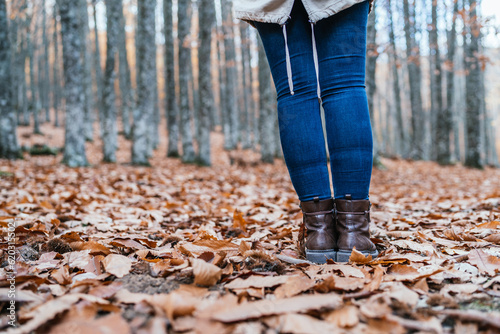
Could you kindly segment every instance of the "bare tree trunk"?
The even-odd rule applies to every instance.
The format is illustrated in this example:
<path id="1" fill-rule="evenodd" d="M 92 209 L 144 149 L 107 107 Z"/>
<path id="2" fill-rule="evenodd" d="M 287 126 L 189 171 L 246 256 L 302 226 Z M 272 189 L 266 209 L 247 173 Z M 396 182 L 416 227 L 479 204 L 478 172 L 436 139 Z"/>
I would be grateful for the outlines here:
<path id="1" fill-rule="evenodd" d="M 448 50 L 446 64 L 446 92 L 447 90 L 446 99 L 446 114 L 448 118 L 447 128 L 448 134 L 448 138 L 454 127 L 454 113 L 453 109 L 454 105 L 454 95 L 455 85 L 454 86 L 455 75 L 454 74 L 456 69 L 454 65 L 455 60 L 457 31 L 456 30 L 456 22 L 459 8 L 458 1 L 454 1 L 452 24 L 451 29 L 448 33 L 448 46 L 447 44 Z M 452 159 L 452 153 L 450 149 L 450 162 L 454 160 L 460 160 L 460 153 Z"/>
<path id="2" fill-rule="evenodd" d="M 131 128 L 130 117 L 133 109 L 134 103 L 132 89 L 130 69 L 127 54 L 126 32 L 125 29 L 125 18 L 123 12 L 123 6 L 121 0 L 119 4 L 120 7 L 118 13 L 119 18 L 118 37 L 119 70 L 119 82 L 121 98 L 122 123 L 124 136 L 129 140 L 131 137 Z"/>
<path id="3" fill-rule="evenodd" d="M 164 51 L 165 81 L 165 103 L 167 123 L 168 139 L 167 157 L 179 157 L 178 145 L 179 141 L 179 128 L 178 121 L 179 113 L 176 95 L 176 85 L 174 69 L 175 68 L 174 51 L 173 25 L 172 0 L 164 0 L 163 4 L 164 16 L 164 21 L 165 47 Z"/>
<path id="4" fill-rule="evenodd" d="M 92 92 L 91 63 L 90 54 L 91 46 L 90 48 L 89 29 L 88 7 L 87 0 L 78 0 L 78 4 L 80 12 L 79 20 L 81 20 L 80 25 L 80 31 L 82 43 L 83 69 L 83 82 L 81 83 L 84 96 L 84 132 L 87 141 L 93 141 L 93 121 Z"/>
<path id="5" fill-rule="evenodd" d="M 397 49 L 395 39 L 394 24 L 391 0 L 388 0 L 388 13 L 390 22 L 389 27 L 389 36 L 391 48 L 390 53 L 392 67 L 393 81 L 394 103 L 396 122 L 396 126 L 397 128 L 395 132 L 396 152 L 404 158 L 408 158 L 407 147 L 407 141 L 405 128 L 403 120 L 401 96 L 399 74 L 398 69 L 400 66 L 400 62 L 397 55 Z"/>
<path id="6" fill-rule="evenodd" d="M 269 65 L 267 61 L 265 52 L 262 43 L 259 38 L 259 103 L 260 115 L 259 119 L 260 131 L 260 139 L 261 161 L 268 163 L 274 163 L 275 147 L 276 143 L 274 139 L 275 137 L 275 125 L 273 113 L 277 113 L 273 107 L 274 105 L 271 83 L 271 75 Z"/>
<path id="7" fill-rule="evenodd" d="M 480 27 L 477 19 L 476 8 L 476 0 L 468 0 L 469 7 L 468 14 L 469 21 L 467 28 L 470 39 L 470 44 L 466 46 L 466 127 L 467 137 L 465 166 L 476 168 L 483 168 L 484 166 L 481 157 L 481 124 L 480 120 L 481 106 L 481 96 L 479 89 L 481 82 L 481 68 L 477 57 L 479 50 L 479 31 Z"/>
<path id="8" fill-rule="evenodd" d="M 199 85 L 198 89 L 199 93 L 199 125 L 198 144 L 199 150 L 197 160 L 201 165 L 211 165 L 210 143 L 211 117 L 213 106 L 213 92 L 211 78 L 211 56 L 212 34 L 212 28 L 215 22 L 215 9 L 213 0 L 200 0 L 199 11 L 199 34 L 200 46 L 198 52 L 198 79 Z"/>
<path id="9" fill-rule="evenodd" d="M 104 76 L 102 98 L 104 117 L 102 136 L 103 138 L 103 160 L 106 162 L 116 162 L 117 136 L 117 115 L 116 106 L 115 83 L 115 68 L 116 58 L 118 51 L 117 44 L 118 46 L 119 25 L 121 5 L 121 0 L 106 0 L 107 36 L 107 43 L 106 62 Z"/>
<path id="10" fill-rule="evenodd" d="M 189 99 L 189 68 L 191 62 L 190 53 L 190 49 L 186 39 L 188 37 L 190 29 L 190 21 L 188 13 L 189 0 L 178 0 L 178 27 L 179 49 L 178 60 L 179 58 L 179 81 L 180 103 L 180 125 L 182 145 L 183 150 L 182 155 L 182 161 L 186 163 L 191 163 L 195 161 L 195 153 L 193 145 L 193 136 L 191 120 L 192 111 L 190 110 Z"/>
<path id="11" fill-rule="evenodd" d="M 227 110 L 226 115 L 228 118 L 225 122 L 229 121 L 229 138 L 225 138 L 225 148 L 230 150 L 236 148 L 239 141 L 239 113 L 237 103 L 237 95 L 236 91 L 237 87 L 237 74 L 236 59 L 234 39 L 234 26 L 232 14 L 232 1 L 228 0 L 222 0 L 222 11 L 224 34 L 225 63 L 226 75 L 226 106 Z"/>
<path id="12" fill-rule="evenodd" d="M 78 17 L 80 14 L 78 8 L 75 8 L 72 0 L 57 0 L 60 14 L 64 69 L 65 87 L 66 112 L 65 133 L 65 144 L 63 162 L 71 167 L 75 167 L 88 165 L 85 150 L 85 138 L 83 134 L 84 116 L 84 97 L 81 91 L 81 83 L 83 79 L 83 67 L 81 54 L 83 41 L 81 40 L 81 36 Z"/>
<path id="13" fill-rule="evenodd" d="M 104 125 L 104 117 L 103 104 L 101 100 L 101 93 L 103 90 L 103 77 L 101 64 L 101 60 L 99 39 L 97 25 L 97 19 L 96 4 L 97 0 L 92 0 L 93 11 L 94 31 L 94 60 L 93 58 L 94 66 L 94 86 L 97 90 L 95 94 L 95 102 L 97 106 L 99 117 L 100 132 L 102 137 Z"/>
<path id="14" fill-rule="evenodd" d="M 154 1 L 155 5 L 154 5 L 153 9 L 155 13 L 153 24 L 155 33 L 154 38 L 150 41 L 154 56 L 153 59 L 153 63 L 154 71 L 153 71 L 150 83 L 153 87 L 154 92 L 153 103 L 153 111 L 150 116 L 151 118 L 149 122 L 150 131 L 148 132 L 149 138 L 149 145 L 148 156 L 151 157 L 154 149 L 156 149 L 159 143 L 159 125 L 160 121 L 159 98 L 158 89 L 157 66 L 157 56 L 156 33 L 156 1 Z"/>
<path id="15" fill-rule="evenodd" d="M 50 123 L 50 87 L 49 64 L 49 53 L 48 49 L 49 45 L 46 26 L 47 26 L 46 0 L 42 0 L 42 30 L 43 52 L 43 78 L 44 76 L 43 85 L 41 90 L 42 96 L 42 106 L 45 111 L 45 121 Z"/>
<path id="16" fill-rule="evenodd" d="M 252 98 L 251 76 L 250 41 L 248 34 L 248 23 L 242 21 L 240 24 L 241 48 L 242 81 L 243 85 L 242 95 L 243 97 L 243 104 L 241 134 L 242 148 L 247 149 L 251 147 L 251 132 L 253 119 L 251 114 L 252 108 L 251 104 Z"/>
<path id="17" fill-rule="evenodd" d="M 230 126 L 229 115 L 227 111 L 226 83 L 225 54 L 224 39 L 224 35 L 223 26 L 218 26 L 217 39 L 218 53 L 217 51 L 219 69 L 218 67 L 219 81 L 219 122 L 222 126 L 222 130 L 224 137 L 224 149 L 228 149 L 230 142 Z"/>
<path id="18" fill-rule="evenodd" d="M 57 19 L 57 4 L 55 4 L 54 7 L 53 19 L 54 23 L 53 39 L 54 49 L 53 77 L 52 81 L 53 85 L 53 107 L 55 115 L 55 126 L 58 127 L 60 126 L 59 111 L 61 100 L 60 92 L 61 88 L 60 80 L 59 75 L 59 63 L 60 59 L 59 54 L 59 42 L 58 38 L 59 36 L 58 32 L 59 32 L 58 28 Z"/>
<path id="19" fill-rule="evenodd" d="M 39 118 L 39 112 L 41 108 L 40 103 L 38 96 L 38 91 L 37 86 L 35 80 L 35 50 L 33 34 L 33 29 L 29 28 L 32 18 L 31 16 L 28 20 L 28 30 L 27 37 L 29 62 L 30 80 L 30 105 L 34 120 L 34 134 L 41 134 Z"/>
<path id="20" fill-rule="evenodd" d="M 374 134 L 376 129 L 374 114 L 374 105 L 373 100 L 377 89 L 376 82 L 376 65 L 378 54 L 376 40 L 377 31 L 376 28 L 376 7 L 368 17 L 367 32 L 367 47 L 366 70 L 366 85 L 368 104 Z M 381 165 L 380 158 L 380 151 L 377 136 L 373 136 L 373 163 L 375 167 Z"/>
<path id="21" fill-rule="evenodd" d="M 155 2 L 148 0 L 138 0 L 137 30 L 136 34 L 137 56 L 137 104 L 133 114 L 134 119 L 132 133 L 133 138 L 132 153 L 132 163 L 140 165 L 149 165 L 148 159 L 151 143 L 149 143 L 150 136 L 148 134 L 151 128 L 149 122 L 151 121 L 154 110 L 154 101 L 155 95 L 153 81 L 155 77 L 155 47 L 152 45 L 155 41 Z"/>
<path id="22" fill-rule="evenodd" d="M 424 144 L 425 124 L 421 93 L 421 80 L 420 57 L 419 45 L 417 44 L 415 35 L 416 31 L 414 3 L 411 15 L 410 14 L 410 9 L 409 0 L 403 0 L 403 4 L 405 23 L 405 31 L 408 67 L 410 86 L 410 95 L 412 114 L 411 124 L 412 126 L 412 136 L 410 157 L 418 160 L 424 158 Z"/>
<path id="23" fill-rule="evenodd" d="M 10 86 L 11 80 L 11 48 L 8 31 L 8 18 L 6 4 L 5 0 L 0 0 L 0 158 L 15 159 L 19 157 L 19 153 L 16 130 L 17 126 L 15 109 L 12 106 L 12 90 Z"/>

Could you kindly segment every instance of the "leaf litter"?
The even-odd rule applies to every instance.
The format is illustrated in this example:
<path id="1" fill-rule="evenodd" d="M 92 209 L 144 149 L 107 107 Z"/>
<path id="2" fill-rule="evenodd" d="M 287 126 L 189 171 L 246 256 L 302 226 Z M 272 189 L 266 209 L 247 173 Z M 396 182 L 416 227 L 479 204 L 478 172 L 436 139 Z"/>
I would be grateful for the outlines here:
<path id="1" fill-rule="evenodd" d="M 226 153 L 216 146 L 213 168 L 202 168 L 155 156 L 151 167 L 99 164 L 86 168 L 68 169 L 53 157 L 34 157 L 14 162 L 0 161 L 0 187 L 0 225 L 2 229 L 0 281 L 1 329 L 11 333 L 64 333 L 75 327 L 86 333 L 260 333 L 269 330 L 287 333 L 315 333 L 328 332 L 351 333 L 494 333 L 500 330 L 500 170 L 475 171 L 458 166 L 440 167 L 434 163 L 382 160 L 388 169 L 374 171 L 370 198 L 372 202 L 372 237 L 381 255 L 374 259 L 354 251 L 348 263 L 312 264 L 301 258 L 296 246 L 302 216 L 284 164 L 280 161 L 273 165 L 260 164 L 254 152 L 244 152 L 231 158 L 239 163 L 231 165 Z M 6 322 L 7 288 L 7 227 L 12 221 L 16 223 L 16 289 L 18 328 L 9 328 Z"/>

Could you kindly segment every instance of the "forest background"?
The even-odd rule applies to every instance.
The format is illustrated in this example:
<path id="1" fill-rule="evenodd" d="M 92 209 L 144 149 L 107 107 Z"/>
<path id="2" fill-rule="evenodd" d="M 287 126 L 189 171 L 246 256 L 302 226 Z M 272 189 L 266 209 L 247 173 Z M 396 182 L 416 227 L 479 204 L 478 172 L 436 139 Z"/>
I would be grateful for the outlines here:
<path id="1" fill-rule="evenodd" d="M 247 24 L 233 20 L 231 2 L 173 1 L 79 1 L 58 12 L 59 4 L 52 0 L 29 1 L 6 1 L 9 14 L 3 66 L 9 70 L 9 81 L 3 81 L 3 95 L 8 94 L 8 106 L 1 109 L 6 118 L 0 128 L 3 157 L 15 157 L 21 148 L 26 151 L 44 144 L 43 139 L 34 135 L 31 140 L 18 140 L 14 130 L 31 125 L 33 134 L 41 134 L 40 125 L 47 122 L 66 127 L 64 162 L 71 166 L 87 165 L 84 142 L 102 138 L 102 161 L 115 162 L 119 134 L 132 142 L 130 163 L 148 164 L 148 159 L 159 142 L 159 126 L 166 126 L 168 134 L 167 156 L 181 156 L 183 161 L 211 165 L 210 132 L 217 131 L 224 135 L 224 149 L 249 148 L 260 151 L 263 161 L 270 161 L 280 153 L 275 107 L 275 93 L 256 31 Z M 420 2 L 379 0 L 368 24 L 367 88 L 375 138 L 375 155 L 437 161 L 444 165 L 459 162 L 475 167 L 498 166 L 499 137 L 497 127 L 500 110 L 498 27 L 492 1 L 428 1 Z M 63 122 L 67 116 L 75 122 Z"/>

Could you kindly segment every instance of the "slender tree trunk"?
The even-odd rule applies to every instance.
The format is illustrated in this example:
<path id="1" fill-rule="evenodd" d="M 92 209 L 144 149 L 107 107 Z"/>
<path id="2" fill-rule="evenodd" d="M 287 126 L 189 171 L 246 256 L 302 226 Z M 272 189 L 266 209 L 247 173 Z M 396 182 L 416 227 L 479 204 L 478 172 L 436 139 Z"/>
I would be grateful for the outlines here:
<path id="1" fill-rule="evenodd" d="M 271 83 L 271 75 L 270 70 L 262 43 L 259 38 L 259 103 L 260 115 L 259 119 L 260 131 L 260 139 L 261 161 L 268 163 L 274 163 L 275 147 L 275 127 L 273 117 L 273 113 L 277 112 L 273 109 L 274 104 Z"/>
<path id="2" fill-rule="evenodd" d="M 164 0 L 163 4 L 164 16 L 164 27 L 165 43 L 164 56 L 165 78 L 165 103 L 167 123 L 168 139 L 167 157 L 179 157 L 178 145 L 179 143 L 179 134 L 178 119 L 179 113 L 176 95 L 176 85 L 174 69 L 175 68 L 174 51 L 173 25 L 172 0 Z"/>
<path id="3" fill-rule="evenodd" d="M 468 13 L 469 23 L 467 28 L 470 40 L 470 44 L 466 48 L 466 126 L 467 138 L 465 166 L 476 168 L 483 168 L 483 162 L 481 158 L 481 124 L 480 120 L 481 106 L 481 96 L 479 89 L 481 82 L 481 68 L 477 57 L 479 50 L 479 34 L 480 24 L 477 19 L 476 8 L 476 0 L 468 0 L 469 8 Z"/>
<path id="4" fill-rule="evenodd" d="M 222 126 L 222 130 L 224 137 L 224 148 L 228 150 L 230 135 L 230 127 L 229 116 L 227 112 L 226 83 L 225 56 L 224 41 L 224 37 L 223 26 L 218 26 L 217 29 L 217 43 L 218 51 L 217 49 L 218 62 L 219 68 L 218 66 L 219 82 L 218 80 L 219 88 L 219 120 L 218 124 Z"/>
<path id="5" fill-rule="evenodd" d="M 132 163 L 142 165 L 149 165 L 148 161 L 150 144 L 149 141 L 150 137 L 148 134 L 151 128 L 148 122 L 150 121 L 154 111 L 154 100 L 155 96 L 154 87 L 151 82 L 155 76 L 155 63 L 154 61 L 155 53 L 153 45 L 155 38 L 155 2 L 148 0 L 138 0 L 137 30 L 136 34 L 137 56 L 137 105 L 134 111 L 133 116 L 134 120 L 132 132 L 133 143 L 132 148 Z"/>
<path id="6" fill-rule="evenodd" d="M 456 111 L 453 110 L 454 104 L 454 95 L 455 85 L 454 86 L 455 75 L 454 74 L 456 69 L 454 65 L 455 60 L 457 31 L 456 30 L 456 23 L 459 7 L 458 1 L 454 1 L 452 22 L 451 29 L 448 33 L 448 46 L 447 44 L 448 50 L 445 70 L 446 74 L 446 114 L 448 118 L 447 129 L 449 137 L 454 128 L 454 120 Z M 450 162 L 454 160 L 460 160 L 460 153 L 451 159 L 452 153 L 450 149 Z"/>
<path id="7" fill-rule="evenodd" d="M 198 89 L 199 93 L 199 125 L 198 144 L 199 150 L 197 160 L 201 165 L 211 165 L 210 152 L 210 128 L 211 130 L 210 118 L 213 107 L 213 92 L 211 78 L 211 56 L 212 34 L 212 28 L 215 22 L 215 9 L 213 0 L 200 0 L 199 11 L 199 34 L 200 46 L 198 52 L 198 73 L 199 85 Z"/>
<path id="8" fill-rule="evenodd" d="M 106 162 L 116 162 L 117 136 L 117 118 L 116 103 L 115 86 L 115 70 L 116 58 L 118 51 L 119 26 L 121 5 L 121 0 L 106 0 L 107 36 L 107 43 L 106 62 L 104 76 L 102 98 L 104 117 L 104 126 L 102 134 L 103 140 L 103 160 Z"/>
<path id="9" fill-rule="evenodd" d="M 97 26 L 97 19 L 96 4 L 97 0 L 93 0 L 92 3 L 93 8 L 94 38 L 94 52 L 93 56 L 94 74 L 94 86 L 96 90 L 95 97 L 95 103 L 97 106 L 99 118 L 99 125 L 101 137 L 103 132 L 104 124 L 104 115 L 103 104 L 101 98 L 101 93 L 103 90 L 103 77 L 101 63 L 101 59 L 99 39 L 98 31 Z"/>
<path id="10" fill-rule="evenodd" d="M 83 63 L 83 82 L 81 83 L 84 96 L 84 130 L 86 141 L 93 141 L 93 122 L 94 118 L 93 115 L 92 96 L 91 57 L 90 53 L 91 47 L 90 48 L 89 29 L 88 6 L 87 0 L 78 0 L 78 4 L 80 12 L 79 20 L 81 20 L 80 27 L 80 31 L 82 43 L 81 45 L 82 49 Z"/>
<path id="11" fill-rule="evenodd" d="M 43 78 L 44 76 L 43 84 L 41 88 L 42 100 L 42 107 L 45 112 L 45 121 L 50 123 L 50 86 L 49 63 L 49 43 L 47 33 L 47 27 L 46 0 L 42 0 L 42 32 L 43 54 Z"/>
<path id="12" fill-rule="evenodd" d="M 388 0 L 388 13 L 390 22 L 389 25 L 389 36 L 391 48 L 390 53 L 392 66 L 391 66 L 393 77 L 394 106 L 395 111 L 396 123 L 397 128 L 395 132 L 396 152 L 404 158 L 407 158 L 407 141 L 405 128 L 403 118 L 401 96 L 399 74 L 398 69 L 400 66 L 400 62 L 398 58 L 395 37 L 393 16 L 391 0 Z"/>
<path id="13" fill-rule="evenodd" d="M 195 153 L 193 145 L 193 137 L 191 119 L 192 111 L 191 113 L 189 102 L 189 68 L 191 60 L 189 46 L 186 40 L 189 34 L 190 28 L 190 21 L 188 13 L 189 0 L 178 0 L 178 27 L 179 49 L 178 60 L 179 58 L 179 81 L 180 103 L 180 125 L 182 144 L 183 149 L 182 156 L 182 161 L 186 163 L 191 163 L 195 161 Z"/>
<path id="14" fill-rule="evenodd" d="M 241 48 L 242 77 L 243 89 L 243 95 L 242 125 L 241 129 L 242 141 L 242 149 L 249 149 L 252 145 L 251 141 L 252 125 L 253 118 L 251 114 L 252 108 L 251 103 L 252 99 L 251 74 L 250 40 L 248 34 L 248 23 L 241 21 L 240 24 Z"/>
<path id="15" fill-rule="evenodd" d="M 122 123 L 124 136 L 129 140 L 131 137 L 131 126 L 130 119 L 134 103 L 132 90 L 130 69 L 127 54 L 126 32 L 125 29 L 126 26 L 122 3 L 120 0 L 119 5 L 120 7 L 118 13 L 119 18 L 118 37 L 119 68 L 119 82 L 121 98 Z"/>
<path id="16" fill-rule="evenodd" d="M 8 31 L 8 20 L 7 9 L 5 0 L 0 0 L 0 158 L 15 159 L 19 157 L 19 153 L 16 130 L 17 126 L 15 110 L 12 105 L 12 90 L 10 86 L 11 80 L 11 48 Z"/>
<path id="17" fill-rule="evenodd" d="M 412 114 L 411 122 L 412 128 L 412 136 L 410 157 L 418 160 L 424 158 L 424 146 L 425 124 L 421 92 L 421 80 L 420 55 L 419 46 L 416 41 L 415 14 L 415 10 L 413 10 L 410 16 L 410 9 L 409 0 L 403 0 L 403 4 L 405 23 L 405 31 L 408 67 L 410 87 L 410 95 Z"/>
<path id="18" fill-rule="evenodd" d="M 157 56 L 156 33 L 156 0 L 153 9 L 155 13 L 154 19 L 153 21 L 155 34 L 153 39 L 150 41 L 154 56 L 153 59 L 153 64 L 154 70 L 152 73 L 150 84 L 153 85 L 154 94 L 153 101 L 153 111 L 150 116 L 151 118 L 148 124 L 151 130 L 148 132 L 149 138 L 148 144 L 149 142 L 148 156 L 152 157 L 154 148 L 155 150 L 159 143 L 159 125 L 160 121 L 159 98 L 158 89 L 157 66 Z"/>
<path id="19" fill-rule="evenodd" d="M 84 97 L 81 91 L 81 84 L 83 79 L 83 66 L 81 53 L 83 42 L 81 36 L 78 17 L 81 13 L 71 0 L 57 0 L 58 7 L 60 13 L 64 71 L 66 109 L 65 136 L 65 144 L 63 162 L 71 167 L 84 166 L 88 164 L 85 151 L 85 138 L 83 134 L 84 126 Z"/>
<path id="20" fill-rule="evenodd" d="M 376 40 L 377 31 L 376 28 L 376 7 L 368 17 L 367 32 L 367 47 L 366 70 L 366 85 L 368 104 L 373 131 L 374 134 L 376 129 L 374 114 L 374 96 L 377 90 L 376 81 L 376 65 L 378 54 Z M 373 137 L 373 165 L 378 166 L 381 164 L 380 159 L 380 150 L 376 134 Z"/>
<path id="21" fill-rule="evenodd" d="M 30 104 L 33 115 L 34 121 L 34 134 L 41 134 L 39 118 L 40 104 L 38 96 L 38 92 L 37 85 L 35 81 L 35 49 L 33 36 L 33 32 L 30 27 L 27 35 L 28 45 L 29 60 L 30 82 Z"/>
<path id="22" fill-rule="evenodd" d="M 53 87 L 53 107 L 55 115 L 55 120 L 54 124 L 56 127 L 60 127 L 59 114 L 59 110 L 61 99 L 60 92 L 61 88 L 59 76 L 59 60 L 60 62 L 59 53 L 58 29 L 57 18 L 57 3 L 54 6 L 53 18 L 54 24 L 53 33 L 54 55 L 52 87 Z"/>
<path id="23" fill-rule="evenodd" d="M 232 14 L 232 1 L 228 0 L 222 0 L 222 11 L 224 34 L 225 63 L 226 77 L 226 107 L 227 109 L 226 114 L 228 118 L 225 122 L 229 121 L 230 137 L 225 139 L 225 143 L 224 147 L 227 149 L 236 149 L 239 139 L 239 114 L 237 102 L 237 95 L 236 91 L 237 87 L 237 76 L 236 57 L 234 39 L 234 26 Z"/>

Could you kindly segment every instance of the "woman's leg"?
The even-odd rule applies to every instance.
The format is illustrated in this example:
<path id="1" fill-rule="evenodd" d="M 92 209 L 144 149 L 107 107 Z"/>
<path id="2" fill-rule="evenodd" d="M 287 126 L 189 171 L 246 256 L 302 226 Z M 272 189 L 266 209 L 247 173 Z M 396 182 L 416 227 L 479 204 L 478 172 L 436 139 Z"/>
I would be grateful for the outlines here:
<path id="1" fill-rule="evenodd" d="M 349 193 L 355 201 L 368 199 L 372 168 L 373 141 L 365 87 L 365 66 L 367 18 L 370 4 L 366 1 L 356 5 L 329 18 L 320 21 L 314 26 L 319 64 L 319 75 L 322 101 L 325 112 L 327 137 L 331 163 L 331 167 L 335 198 L 345 198 Z"/>
<path id="2" fill-rule="evenodd" d="M 261 23 L 257 22 L 255 24 L 262 39 L 278 95 L 278 117 L 281 141 L 285 160 L 294 187 L 301 201 L 310 201 L 316 198 L 320 200 L 331 198 L 326 153 L 320 114 L 320 107 L 317 95 L 317 80 L 313 60 L 311 28 L 305 11 L 300 1 L 296 1 L 289 21 L 285 26 L 289 49 L 294 91 L 294 95 L 291 95 L 286 66 L 286 46 L 284 36 L 283 27 L 276 24 Z"/>

